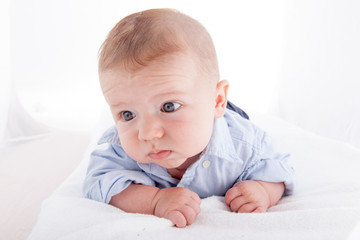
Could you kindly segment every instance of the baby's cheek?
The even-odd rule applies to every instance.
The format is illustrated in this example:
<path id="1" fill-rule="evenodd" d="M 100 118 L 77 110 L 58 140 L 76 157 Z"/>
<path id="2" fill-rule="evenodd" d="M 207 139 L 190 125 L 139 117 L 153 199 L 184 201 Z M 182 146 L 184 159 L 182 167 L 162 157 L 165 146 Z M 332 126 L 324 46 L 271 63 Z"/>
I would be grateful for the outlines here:
<path id="1" fill-rule="evenodd" d="M 140 162 L 144 162 L 144 155 L 145 155 L 141 150 L 137 141 L 133 141 L 135 140 L 128 138 L 124 137 L 126 138 L 120 138 L 121 145 L 124 150 L 126 154 L 136 161 Z"/>

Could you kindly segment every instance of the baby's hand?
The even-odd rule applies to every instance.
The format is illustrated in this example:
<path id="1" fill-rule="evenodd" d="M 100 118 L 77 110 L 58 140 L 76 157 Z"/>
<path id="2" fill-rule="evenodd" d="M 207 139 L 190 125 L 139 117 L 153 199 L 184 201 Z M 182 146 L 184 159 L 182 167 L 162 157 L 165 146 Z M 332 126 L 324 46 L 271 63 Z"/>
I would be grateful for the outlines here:
<path id="1" fill-rule="evenodd" d="M 232 211 L 237 212 L 243 213 L 258 212 L 266 212 L 270 205 L 270 200 L 268 194 L 263 185 L 256 181 L 248 180 L 249 181 L 244 181 L 236 183 L 232 188 L 228 190 L 225 196 L 225 200 L 227 205 L 229 206 Z"/>
<path id="2" fill-rule="evenodd" d="M 162 217 L 171 220 L 173 224 L 177 227 L 184 227 L 193 223 L 195 219 L 200 212 L 200 208 L 201 200 L 199 196 L 195 193 L 185 188 L 174 187 L 172 188 L 166 188 L 159 190 L 154 199 L 153 203 L 155 204 L 154 211 L 154 216 Z"/>

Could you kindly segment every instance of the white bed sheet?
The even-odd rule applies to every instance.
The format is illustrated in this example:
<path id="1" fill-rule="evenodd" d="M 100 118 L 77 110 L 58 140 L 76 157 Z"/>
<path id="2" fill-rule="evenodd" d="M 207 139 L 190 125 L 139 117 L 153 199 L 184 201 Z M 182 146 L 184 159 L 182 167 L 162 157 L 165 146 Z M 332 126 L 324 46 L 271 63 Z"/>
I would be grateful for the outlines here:
<path id="1" fill-rule="evenodd" d="M 300 129 L 277 118 L 269 116 L 251 114 L 253 121 L 266 130 L 273 136 L 281 150 L 292 153 L 291 162 L 297 172 L 298 186 L 296 195 L 283 198 L 278 205 L 271 208 L 267 213 L 257 214 L 239 214 L 230 212 L 224 201 L 223 197 L 211 197 L 202 200 L 201 212 L 193 224 L 183 229 L 174 228 L 168 220 L 148 215 L 126 213 L 109 205 L 82 198 L 81 193 L 81 186 L 85 175 L 87 164 L 87 158 L 93 141 L 85 155 L 84 159 L 77 169 L 50 198 L 44 201 L 37 223 L 28 240 L 51 239 L 171 239 L 226 239 L 230 238 L 243 239 L 351 239 L 350 234 L 358 236 L 354 229 L 360 221 L 360 181 L 358 175 L 360 168 L 360 150 L 344 143 L 318 136 Z"/>
<path id="2" fill-rule="evenodd" d="M 5 150 L 0 157 L 0 240 L 22 240 L 27 238 L 35 224 L 40 210 L 42 201 L 50 196 L 54 191 L 74 170 L 79 164 L 82 158 L 84 150 L 89 145 L 90 139 L 90 133 L 57 130 L 53 129 L 49 129 L 47 134 L 39 136 L 8 142 Z"/>

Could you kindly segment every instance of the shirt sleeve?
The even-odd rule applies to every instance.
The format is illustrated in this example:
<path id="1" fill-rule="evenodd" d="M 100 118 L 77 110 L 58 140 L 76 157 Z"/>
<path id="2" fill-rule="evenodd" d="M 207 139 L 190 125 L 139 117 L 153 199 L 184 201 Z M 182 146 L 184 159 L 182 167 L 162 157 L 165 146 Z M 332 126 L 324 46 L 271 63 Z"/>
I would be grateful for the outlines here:
<path id="1" fill-rule="evenodd" d="M 274 146 L 273 141 L 266 133 L 264 133 L 261 142 L 259 151 L 255 158 L 247 167 L 241 176 L 240 175 L 239 181 L 246 180 L 257 180 L 269 182 L 284 182 L 285 186 L 285 190 L 284 195 L 292 195 L 295 190 L 295 172 L 293 168 L 289 165 L 288 161 L 291 155 L 277 152 Z"/>
<path id="2" fill-rule="evenodd" d="M 103 143 L 98 145 L 98 148 L 91 153 L 90 160 L 85 180 L 83 186 L 83 193 L 86 198 L 106 203 L 109 203 L 112 197 L 127 188 L 132 182 L 134 183 L 155 186 L 154 181 L 143 172 L 139 167 L 136 161 L 132 160 L 124 151 L 120 145 L 109 143 Z"/>

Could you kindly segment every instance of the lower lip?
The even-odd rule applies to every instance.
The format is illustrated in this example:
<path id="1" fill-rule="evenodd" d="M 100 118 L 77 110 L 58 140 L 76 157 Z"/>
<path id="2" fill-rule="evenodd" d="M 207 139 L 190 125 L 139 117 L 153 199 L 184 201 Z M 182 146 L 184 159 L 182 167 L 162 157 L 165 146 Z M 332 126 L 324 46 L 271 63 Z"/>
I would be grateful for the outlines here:
<path id="1" fill-rule="evenodd" d="M 163 160 L 169 157 L 171 153 L 171 151 L 169 150 L 162 150 L 164 151 L 160 151 L 155 153 L 149 153 L 148 155 L 151 159 L 156 160 Z"/>

